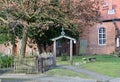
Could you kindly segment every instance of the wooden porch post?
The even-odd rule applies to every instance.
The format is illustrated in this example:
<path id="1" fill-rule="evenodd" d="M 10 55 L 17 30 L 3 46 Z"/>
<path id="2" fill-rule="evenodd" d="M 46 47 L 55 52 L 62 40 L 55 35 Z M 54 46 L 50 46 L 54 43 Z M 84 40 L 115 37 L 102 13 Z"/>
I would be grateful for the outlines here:
<path id="1" fill-rule="evenodd" d="M 56 41 L 55 39 L 54 44 L 53 50 L 54 54 L 54 65 L 56 65 Z"/>
<path id="2" fill-rule="evenodd" d="M 73 60 L 72 56 L 73 52 L 73 44 L 71 39 L 70 41 L 70 64 L 73 65 Z"/>

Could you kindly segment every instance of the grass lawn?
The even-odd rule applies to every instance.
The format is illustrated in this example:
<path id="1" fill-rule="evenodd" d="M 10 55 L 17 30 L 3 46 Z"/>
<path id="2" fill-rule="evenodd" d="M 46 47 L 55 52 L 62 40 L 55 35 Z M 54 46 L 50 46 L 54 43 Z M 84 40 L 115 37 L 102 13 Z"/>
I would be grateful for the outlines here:
<path id="1" fill-rule="evenodd" d="M 56 76 L 65 76 L 74 77 L 87 78 L 91 78 L 89 76 L 75 72 L 65 69 L 57 68 L 50 70 L 45 73 L 46 75 L 50 75 L 51 77 L 51 75 Z"/>
<path id="2" fill-rule="evenodd" d="M 92 62 L 85 64 L 82 65 L 84 68 L 89 69 L 96 72 L 106 75 L 114 77 L 120 77 L 120 58 L 116 58 L 112 56 L 96 56 L 97 60 L 96 62 Z"/>
<path id="3" fill-rule="evenodd" d="M 97 55 L 93 56 L 84 56 L 86 58 L 92 57 L 96 57 L 96 60 L 98 61 L 93 62 L 89 62 L 85 64 L 81 64 L 80 66 L 86 69 L 88 69 L 92 71 L 93 71 L 106 75 L 114 77 L 120 77 L 120 58 L 117 58 L 111 55 Z M 74 65 L 75 63 L 76 62 L 82 62 L 82 60 L 83 56 L 82 56 L 77 56 L 73 57 Z M 58 62 L 56 63 L 61 64 L 70 65 L 69 61 L 60 61 L 60 58 L 58 58 Z"/>

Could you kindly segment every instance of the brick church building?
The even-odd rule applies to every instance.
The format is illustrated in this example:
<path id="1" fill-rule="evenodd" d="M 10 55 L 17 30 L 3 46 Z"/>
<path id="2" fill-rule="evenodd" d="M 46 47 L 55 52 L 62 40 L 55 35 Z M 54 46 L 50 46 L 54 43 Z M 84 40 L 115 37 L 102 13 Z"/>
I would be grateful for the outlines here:
<path id="1" fill-rule="evenodd" d="M 101 14 L 101 18 L 100 19 L 101 23 L 98 23 L 92 27 L 86 29 L 83 33 L 79 39 L 80 42 L 78 46 L 77 46 L 79 50 L 77 50 L 79 54 L 110 54 L 116 51 L 119 51 L 119 47 L 120 47 L 119 43 L 120 33 L 120 4 L 119 6 L 120 2 L 119 0 L 101 0 L 100 4 L 101 4 L 100 10 Z"/>

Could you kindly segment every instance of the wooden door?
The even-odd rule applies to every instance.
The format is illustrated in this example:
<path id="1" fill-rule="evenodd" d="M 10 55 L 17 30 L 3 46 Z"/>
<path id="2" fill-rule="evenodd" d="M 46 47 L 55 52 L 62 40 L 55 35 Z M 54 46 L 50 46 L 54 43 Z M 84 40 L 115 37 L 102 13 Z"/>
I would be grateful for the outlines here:
<path id="1" fill-rule="evenodd" d="M 87 40 L 80 40 L 80 47 L 79 54 L 86 54 L 87 50 Z"/>

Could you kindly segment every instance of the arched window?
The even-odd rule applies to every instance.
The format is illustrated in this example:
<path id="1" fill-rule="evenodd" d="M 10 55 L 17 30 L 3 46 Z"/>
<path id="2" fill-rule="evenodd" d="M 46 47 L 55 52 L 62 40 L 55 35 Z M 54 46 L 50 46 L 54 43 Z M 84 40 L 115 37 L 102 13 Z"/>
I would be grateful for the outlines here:
<path id="1" fill-rule="evenodd" d="M 106 29 L 104 27 L 100 27 L 98 30 L 98 44 L 101 45 L 105 45 L 106 43 Z"/>

